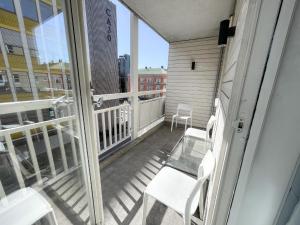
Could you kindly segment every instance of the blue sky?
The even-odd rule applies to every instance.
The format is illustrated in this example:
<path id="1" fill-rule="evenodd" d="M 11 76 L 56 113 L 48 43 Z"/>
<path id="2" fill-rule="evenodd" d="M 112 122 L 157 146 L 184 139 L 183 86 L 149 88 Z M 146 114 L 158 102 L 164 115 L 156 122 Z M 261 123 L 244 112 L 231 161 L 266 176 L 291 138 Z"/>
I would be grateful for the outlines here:
<path id="1" fill-rule="evenodd" d="M 139 53 L 138 64 L 139 68 L 144 68 L 145 66 L 155 68 L 163 66 L 166 68 L 168 59 L 168 48 L 169 46 L 167 42 L 155 32 L 147 25 L 143 21 L 139 20 Z M 117 8 L 117 19 L 118 51 L 118 55 L 129 54 L 130 56 L 130 13 L 128 9 L 116 0 L 110 0 L 115 4 Z"/>

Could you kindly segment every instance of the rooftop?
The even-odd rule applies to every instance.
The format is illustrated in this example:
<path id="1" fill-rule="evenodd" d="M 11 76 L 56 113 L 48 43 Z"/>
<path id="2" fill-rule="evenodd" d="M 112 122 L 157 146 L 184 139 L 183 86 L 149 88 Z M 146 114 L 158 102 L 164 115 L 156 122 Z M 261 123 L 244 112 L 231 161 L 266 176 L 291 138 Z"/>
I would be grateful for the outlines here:
<path id="1" fill-rule="evenodd" d="M 139 75 L 146 75 L 161 74 L 167 74 L 167 70 L 163 68 L 146 68 L 144 69 L 139 69 L 138 72 Z"/>

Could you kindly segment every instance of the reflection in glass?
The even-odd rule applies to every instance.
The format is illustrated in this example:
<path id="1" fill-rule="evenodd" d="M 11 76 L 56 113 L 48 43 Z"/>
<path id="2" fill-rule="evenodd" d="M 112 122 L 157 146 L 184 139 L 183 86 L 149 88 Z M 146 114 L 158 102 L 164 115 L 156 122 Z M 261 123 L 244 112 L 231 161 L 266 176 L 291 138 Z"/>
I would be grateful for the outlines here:
<path id="1" fill-rule="evenodd" d="M 0 222 L 3 205 L 3 196 L 17 197 L 20 202 L 23 195 L 29 199 L 31 191 L 25 191 L 20 195 L 19 190 L 26 187 L 37 190 L 42 198 L 53 208 L 59 224 L 65 225 L 74 224 L 87 224 L 90 219 L 89 205 L 81 165 L 81 157 L 82 151 L 79 138 L 78 117 L 73 96 L 73 75 L 70 69 L 70 57 L 68 53 L 68 43 L 61 1 L 56 7 L 50 4 L 54 1 L 20 0 L 11 1 L 7 0 L 0 0 L 0 17 L 8 19 L 1 21 L 0 29 L 0 104 L 10 102 L 14 106 L 9 109 L 18 109 L 4 114 L 0 112 Z M 41 207 L 32 202 L 35 213 Z M 47 224 L 47 219 L 43 218 L 40 224 Z M 37 103 L 38 100 L 46 100 L 41 103 Z"/>

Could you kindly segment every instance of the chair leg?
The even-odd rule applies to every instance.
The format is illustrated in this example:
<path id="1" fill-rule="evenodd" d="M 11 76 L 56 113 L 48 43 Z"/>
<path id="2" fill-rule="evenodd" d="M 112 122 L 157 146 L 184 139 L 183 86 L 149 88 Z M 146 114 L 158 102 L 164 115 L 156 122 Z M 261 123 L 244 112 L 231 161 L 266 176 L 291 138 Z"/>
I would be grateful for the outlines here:
<path id="1" fill-rule="evenodd" d="M 171 128 L 171 133 L 173 129 L 174 117 L 172 117 Z"/>
<path id="2" fill-rule="evenodd" d="M 186 118 L 185 123 L 185 132 L 187 128 L 187 124 L 188 120 Z"/>
<path id="3" fill-rule="evenodd" d="M 176 129 L 177 127 L 178 121 L 176 116 L 175 121 L 176 119 Z"/>
<path id="4" fill-rule="evenodd" d="M 144 192 L 143 201 L 143 210 L 142 221 L 142 225 L 146 225 L 147 213 L 148 198 L 149 196 L 145 193 Z"/>
<path id="5" fill-rule="evenodd" d="M 190 126 L 192 129 L 192 116 L 190 119 Z"/>
<path id="6" fill-rule="evenodd" d="M 184 221 L 183 222 L 184 225 L 191 225 L 191 219 L 189 215 L 184 215 L 183 218 Z"/>
<path id="7" fill-rule="evenodd" d="M 49 222 L 50 225 L 58 225 L 55 215 L 53 209 L 51 212 L 47 214 L 47 218 Z"/>

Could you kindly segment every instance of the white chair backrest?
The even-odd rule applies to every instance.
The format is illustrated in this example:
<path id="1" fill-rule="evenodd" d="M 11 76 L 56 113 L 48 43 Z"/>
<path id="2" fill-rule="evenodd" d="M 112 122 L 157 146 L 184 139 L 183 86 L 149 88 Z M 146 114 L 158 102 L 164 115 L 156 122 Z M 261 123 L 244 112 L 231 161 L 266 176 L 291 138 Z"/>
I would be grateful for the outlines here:
<path id="1" fill-rule="evenodd" d="M 219 98 L 215 98 L 214 106 L 217 107 L 218 107 L 220 102 Z"/>
<path id="2" fill-rule="evenodd" d="M 214 169 L 215 163 L 215 158 L 211 150 L 209 149 L 205 155 L 198 169 L 198 176 L 197 180 L 206 180 L 212 173 Z"/>
<path id="3" fill-rule="evenodd" d="M 214 125 L 216 121 L 216 117 L 213 115 L 212 114 L 207 124 L 206 131 L 206 141 L 212 142 L 210 141 L 212 141 L 213 131 L 211 134 L 212 134 L 210 138 L 210 135 L 209 135 L 212 128 L 213 130 Z"/>
<path id="4" fill-rule="evenodd" d="M 191 116 L 192 114 L 192 108 L 191 106 L 187 104 L 179 103 L 177 107 L 177 115 L 187 115 Z"/>
<path id="5" fill-rule="evenodd" d="M 205 182 L 213 173 L 215 165 L 215 158 L 211 150 L 208 150 L 203 159 L 198 169 L 198 176 L 197 181 L 195 185 L 188 198 L 186 207 L 190 207 L 187 209 L 192 211 L 191 212 L 195 209 L 191 209 L 192 203 L 196 200 L 199 202 L 199 199 L 195 199 L 197 197 L 197 193 L 200 192 L 201 195 L 202 193 L 203 186 Z"/>

